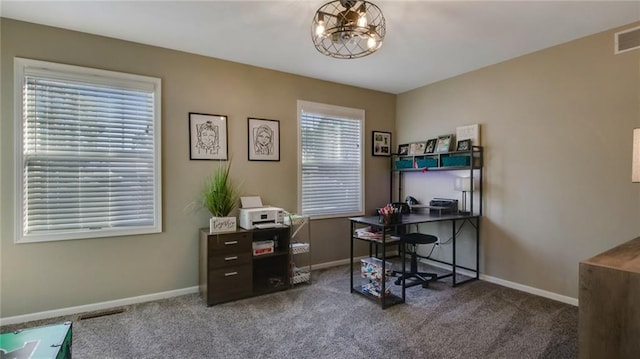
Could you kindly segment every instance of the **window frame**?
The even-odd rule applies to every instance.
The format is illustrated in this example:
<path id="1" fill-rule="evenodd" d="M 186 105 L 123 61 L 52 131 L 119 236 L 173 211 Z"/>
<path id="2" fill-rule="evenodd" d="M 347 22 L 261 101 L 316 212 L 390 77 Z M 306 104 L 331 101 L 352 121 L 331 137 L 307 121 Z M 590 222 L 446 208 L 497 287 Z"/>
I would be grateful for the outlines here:
<path id="1" fill-rule="evenodd" d="M 27 243 L 96 238 L 158 233 L 162 232 L 162 187 L 161 128 L 161 79 L 152 77 L 44 61 L 14 57 L 14 171 L 15 189 L 14 200 L 15 216 L 14 220 L 15 226 L 14 243 Z M 25 78 L 29 75 L 47 77 L 57 80 L 79 81 L 92 84 L 116 86 L 122 88 L 148 91 L 153 94 L 153 121 L 154 125 L 153 146 L 153 167 L 153 224 L 149 226 L 143 226 L 120 228 L 49 231 L 45 233 L 29 234 L 24 234 L 24 176 L 25 156 L 23 144 L 24 126 L 23 90 L 25 85 Z"/>
<path id="2" fill-rule="evenodd" d="M 352 211 L 340 213 L 328 214 L 313 214 L 309 216 L 312 219 L 318 219 L 341 218 L 357 216 L 361 216 L 365 214 L 365 134 L 365 110 L 334 105 L 298 100 L 297 105 L 298 145 L 297 175 L 298 211 L 303 214 L 302 202 L 303 198 L 302 181 L 302 113 L 306 112 L 322 114 L 328 117 L 339 117 L 348 118 L 360 122 L 360 134 L 359 138 L 360 158 L 360 196 L 359 211 Z"/>

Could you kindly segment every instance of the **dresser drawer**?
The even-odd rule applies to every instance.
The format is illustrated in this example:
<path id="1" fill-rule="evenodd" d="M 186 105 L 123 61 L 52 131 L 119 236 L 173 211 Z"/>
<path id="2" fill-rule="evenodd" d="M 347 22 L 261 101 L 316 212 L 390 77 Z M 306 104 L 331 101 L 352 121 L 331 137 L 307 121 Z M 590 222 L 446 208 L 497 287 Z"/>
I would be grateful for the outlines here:
<path id="1" fill-rule="evenodd" d="M 208 304 L 218 303 L 251 296 L 252 292 L 252 268 L 250 264 L 245 265 L 233 266 L 209 271 L 208 280 Z"/>
<path id="2" fill-rule="evenodd" d="M 252 260 L 252 253 L 248 251 L 244 251 L 240 253 L 210 253 L 208 260 L 209 270 L 220 268 L 235 267 L 247 264 L 251 264 Z"/>
<path id="3" fill-rule="evenodd" d="M 232 234 L 214 235 L 208 235 L 208 244 L 209 256 L 216 256 L 222 253 L 239 253 L 246 252 L 251 253 L 251 246 L 252 238 L 250 233 L 230 233 Z"/>

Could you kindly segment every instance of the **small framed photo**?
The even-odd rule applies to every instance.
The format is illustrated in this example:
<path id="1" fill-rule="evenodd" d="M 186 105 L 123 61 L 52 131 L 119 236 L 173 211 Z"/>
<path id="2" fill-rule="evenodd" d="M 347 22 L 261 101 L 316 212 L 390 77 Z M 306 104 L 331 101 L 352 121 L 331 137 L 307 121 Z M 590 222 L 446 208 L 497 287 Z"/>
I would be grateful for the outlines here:
<path id="1" fill-rule="evenodd" d="M 227 116 L 223 115 L 217 115 L 189 112 L 189 128 L 190 160 L 222 160 L 224 161 L 228 159 L 228 153 Z"/>
<path id="2" fill-rule="evenodd" d="M 398 155 L 408 155 L 409 151 L 409 144 L 400 144 L 398 148 Z"/>
<path id="3" fill-rule="evenodd" d="M 448 152 L 450 151 L 453 135 L 449 134 L 450 135 L 443 135 L 438 137 L 435 152 L 440 153 L 444 152 Z"/>
<path id="4" fill-rule="evenodd" d="M 437 139 L 438 138 L 428 139 L 426 146 L 425 153 L 434 153 L 436 147 Z"/>
<path id="5" fill-rule="evenodd" d="M 280 157 L 279 120 L 273 120 L 253 118 L 248 118 L 248 161 L 280 161 Z"/>
<path id="6" fill-rule="evenodd" d="M 426 142 L 416 142 L 410 144 L 409 153 L 409 155 L 417 155 L 424 154 L 425 152 L 426 146 Z"/>
<path id="7" fill-rule="evenodd" d="M 471 139 L 463 139 L 465 140 L 461 140 L 457 141 L 457 144 L 456 151 L 467 151 L 471 150 Z"/>
<path id="8" fill-rule="evenodd" d="M 372 131 L 372 156 L 391 156 L 391 132 Z"/>

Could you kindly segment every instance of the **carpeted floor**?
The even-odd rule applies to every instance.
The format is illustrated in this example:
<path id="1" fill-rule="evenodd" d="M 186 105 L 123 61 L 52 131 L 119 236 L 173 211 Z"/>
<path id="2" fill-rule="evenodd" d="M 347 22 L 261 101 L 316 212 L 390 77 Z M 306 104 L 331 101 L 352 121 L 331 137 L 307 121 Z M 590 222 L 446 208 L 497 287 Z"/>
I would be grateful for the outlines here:
<path id="1" fill-rule="evenodd" d="M 452 289 L 449 280 L 433 283 L 428 290 L 418 286 L 407 289 L 407 302 L 384 310 L 371 301 L 349 292 L 349 267 L 341 266 L 314 272 L 312 285 L 305 284 L 291 290 L 209 307 L 196 294 L 124 307 L 125 312 L 97 318 L 78 320 L 78 316 L 59 318 L 13 326 L 20 327 L 40 325 L 68 320 L 73 320 L 73 358 L 378 358 L 577 358 L 577 307 L 528 294 L 482 281 L 473 281 Z M 14 330 L 8 326 L 1 331 Z"/>

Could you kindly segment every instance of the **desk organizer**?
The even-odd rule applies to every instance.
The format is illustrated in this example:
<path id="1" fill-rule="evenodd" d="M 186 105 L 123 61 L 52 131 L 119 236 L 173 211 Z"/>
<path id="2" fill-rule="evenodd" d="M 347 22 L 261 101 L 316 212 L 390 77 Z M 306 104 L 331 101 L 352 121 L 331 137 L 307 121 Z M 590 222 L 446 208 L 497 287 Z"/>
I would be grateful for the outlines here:
<path id="1" fill-rule="evenodd" d="M 390 280 L 392 277 L 392 264 L 385 261 L 385 275 L 382 274 L 382 260 L 372 257 L 370 257 L 361 259 L 361 276 L 363 279 L 362 290 L 378 298 L 382 298 L 382 281 L 385 280 L 385 296 L 390 294 Z"/>
<path id="2" fill-rule="evenodd" d="M 442 157 L 442 160 L 443 166 L 447 167 L 456 166 L 468 166 L 470 162 L 470 157 L 468 156 L 451 156 L 447 157 Z"/>
<path id="3" fill-rule="evenodd" d="M 396 212 L 398 213 L 379 215 L 379 223 L 382 224 L 388 225 L 393 224 L 398 224 L 402 223 L 402 213 L 400 212 Z"/>

